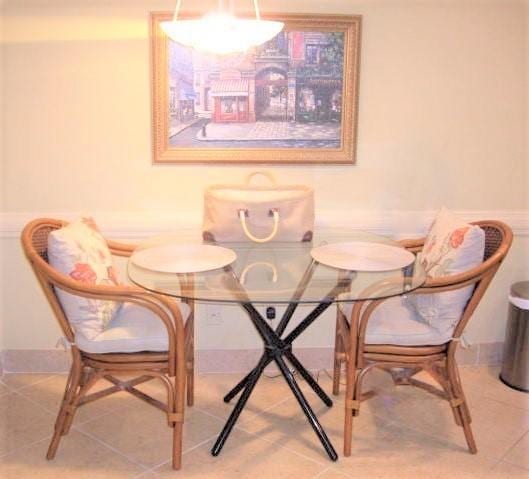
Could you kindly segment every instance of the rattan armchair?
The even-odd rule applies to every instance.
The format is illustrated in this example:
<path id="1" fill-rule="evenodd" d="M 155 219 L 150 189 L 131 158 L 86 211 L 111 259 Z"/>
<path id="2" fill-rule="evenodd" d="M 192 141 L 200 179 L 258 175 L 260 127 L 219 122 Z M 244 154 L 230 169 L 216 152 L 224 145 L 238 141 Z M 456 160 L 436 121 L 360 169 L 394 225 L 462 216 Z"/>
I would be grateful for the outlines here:
<path id="1" fill-rule="evenodd" d="M 474 284 L 474 290 L 448 342 L 441 344 L 413 346 L 405 346 L 393 344 L 366 344 L 366 333 L 369 320 L 374 311 L 386 300 L 382 299 L 355 303 L 349 318 L 345 316 L 342 310 L 338 307 L 333 380 L 333 391 L 335 395 L 339 393 L 341 366 L 346 363 L 345 418 L 344 425 L 344 454 L 349 457 L 351 453 L 353 418 L 359 414 L 361 401 L 370 395 L 362 395 L 362 382 L 368 372 L 374 368 L 383 369 L 392 375 L 395 384 L 416 386 L 447 400 L 452 408 L 456 424 L 463 428 L 469 451 L 475 454 L 477 449 L 471 428 L 471 416 L 463 390 L 455 357 L 455 353 L 462 334 L 471 317 L 512 244 L 512 230 L 506 225 L 498 221 L 480 221 L 472 223 L 479 226 L 485 231 L 485 250 L 483 263 L 477 267 L 460 274 L 427 279 L 426 283 L 413 294 L 429 294 L 455 290 Z M 413 240 L 403 240 L 401 244 L 414 253 L 421 251 L 425 238 Z M 438 388 L 412 377 L 422 370 L 426 371 L 442 389 Z"/>
<path id="2" fill-rule="evenodd" d="M 52 268 L 48 263 L 47 246 L 50 232 L 66 225 L 65 221 L 43 218 L 30 222 L 23 230 L 21 239 L 24 252 L 50 305 L 66 339 L 71 345 L 72 362 L 54 432 L 47 454 L 48 459 L 54 459 L 61 437 L 69 432 L 77 407 L 117 392 L 125 391 L 162 410 L 167 416 L 168 425 L 173 429 L 173 469 L 179 469 L 181 464 L 185 393 L 187 376 L 187 397 L 189 406 L 193 401 L 193 305 L 185 325 L 180 309 L 176 303 L 166 297 L 148 292 L 138 287 L 125 285 L 116 286 L 90 285 L 76 281 Z M 59 288 L 71 294 L 87 298 L 109 300 L 136 304 L 151 311 L 166 326 L 168 340 L 168 350 L 164 352 L 104 353 L 98 354 L 82 351 L 75 343 L 75 335 L 55 293 L 55 288 Z M 164 385 L 167 395 L 167 402 L 163 403 L 139 390 L 135 386 L 157 378 Z M 127 257 L 132 253 L 134 246 L 107 240 L 112 255 Z M 88 393 L 99 379 L 107 379 L 113 386 L 94 393 Z M 122 380 L 117 377 L 133 375 L 134 379 Z"/>

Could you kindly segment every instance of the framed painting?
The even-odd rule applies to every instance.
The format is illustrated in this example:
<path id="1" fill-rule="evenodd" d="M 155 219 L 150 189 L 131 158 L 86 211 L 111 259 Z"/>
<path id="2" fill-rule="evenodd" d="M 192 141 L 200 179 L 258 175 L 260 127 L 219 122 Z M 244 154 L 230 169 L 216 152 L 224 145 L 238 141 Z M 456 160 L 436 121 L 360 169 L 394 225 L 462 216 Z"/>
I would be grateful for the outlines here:
<path id="1" fill-rule="evenodd" d="M 151 13 L 151 28 L 153 99 L 153 160 L 155 164 L 203 163 L 324 164 L 355 164 L 361 21 L 361 16 L 284 14 L 267 15 L 267 19 L 278 19 L 286 23 L 284 30 L 268 42 L 243 53 L 217 56 L 183 46 L 169 39 L 160 28 L 160 22 L 172 19 L 170 12 Z"/>

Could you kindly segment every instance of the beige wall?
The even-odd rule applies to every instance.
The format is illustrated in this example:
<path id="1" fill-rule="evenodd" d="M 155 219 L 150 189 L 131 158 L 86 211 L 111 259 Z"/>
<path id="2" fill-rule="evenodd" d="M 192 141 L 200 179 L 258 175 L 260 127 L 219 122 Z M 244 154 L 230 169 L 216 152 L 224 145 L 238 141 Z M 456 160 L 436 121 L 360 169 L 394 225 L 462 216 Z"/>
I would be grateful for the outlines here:
<path id="1" fill-rule="evenodd" d="M 3 14 L 4 0 L 0 0 L 0 216 L 4 209 L 4 197 L 5 193 L 4 168 L 5 161 L 4 146 L 4 101 L 5 97 L 4 90 L 4 39 L 4 18 Z M 2 348 L 4 334 L 4 320 L 5 316 L 3 287 L 4 283 L 4 252 L 3 245 L 0 245 L 0 282 L 2 289 L 0 293 L 0 352 Z M 2 363 L 0 358 L 0 375 L 2 370 Z"/>
<path id="2" fill-rule="evenodd" d="M 525 155 L 526 159 L 525 164 L 526 178 L 525 185 L 529 185 L 529 0 L 525 0 L 525 16 L 526 20 L 525 24 L 526 54 L 525 56 L 526 60 L 525 80 L 526 88 L 526 99 L 525 122 L 525 126 L 526 150 Z M 529 188 L 525 187 L 526 205 L 529 205 Z"/>
<path id="3" fill-rule="evenodd" d="M 478 216 L 480 211 L 500 210 L 508 216 L 529 210 L 528 181 L 529 42 L 527 31 L 529 20 L 527 2 L 517 1 L 437 0 L 375 0 L 369 1 L 261 0 L 262 10 L 277 11 L 363 14 L 363 24 L 357 166 L 271 167 L 280 181 L 303 182 L 315 186 L 319 216 L 338 210 L 356 210 L 376 213 L 392 211 L 431 211 L 443 205 Z M 3 215 L 19 213 L 136 212 L 141 215 L 182 212 L 200 218 L 202 191 L 209 183 L 238 180 L 255 167 L 151 166 L 149 47 L 147 16 L 148 10 L 171 10 L 175 2 L 103 0 L 5 0 L 3 67 L 5 112 L 2 179 Z M 2 241 L 4 252 L 2 291 L 4 307 L 0 323 L 5 325 L 0 348 L 53 348 L 57 332 L 19 251 L 18 240 L 9 234 Z M 494 341 L 502 339 L 506 306 L 505 295 L 511 281 L 528 277 L 528 237 L 518 237 L 510 257 L 470 328 L 474 341 Z M 306 340 L 307 344 L 325 346 L 331 343 L 331 320 L 322 322 Z M 198 341 L 202 348 L 218 348 L 228 343 L 217 330 L 204 327 Z M 250 328 L 238 337 L 237 346 L 255 344 Z"/>

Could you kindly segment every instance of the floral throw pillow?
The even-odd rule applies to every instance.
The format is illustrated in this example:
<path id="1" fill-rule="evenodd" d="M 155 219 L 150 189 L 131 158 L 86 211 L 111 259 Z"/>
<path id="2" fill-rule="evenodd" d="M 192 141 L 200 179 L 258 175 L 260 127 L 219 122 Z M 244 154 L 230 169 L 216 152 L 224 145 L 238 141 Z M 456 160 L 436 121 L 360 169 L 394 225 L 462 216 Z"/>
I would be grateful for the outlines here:
<path id="1" fill-rule="evenodd" d="M 418 255 L 418 259 L 425 269 L 428 276 L 433 278 L 451 275 L 464 272 L 477 266 L 483 262 L 485 243 L 485 235 L 483 230 L 478 226 L 467 224 L 447 209 L 443 207 L 438 213 L 428 233 L 423 249 Z M 471 285 L 462 289 L 432 294 L 419 294 L 411 296 L 412 303 L 419 314 L 426 322 L 442 332 L 453 330 L 460 318 L 475 286 Z"/>
<path id="2" fill-rule="evenodd" d="M 119 277 L 106 242 L 92 218 L 81 218 L 60 229 L 53 231 L 48 237 L 48 258 L 51 266 L 75 280 L 88 285 L 116 285 L 120 283 Z M 113 301 L 98 300 L 76 296 L 56 288 L 57 295 L 67 317 L 76 333 L 81 333 L 88 339 L 92 339 L 103 331 L 105 327 L 121 305 Z"/>

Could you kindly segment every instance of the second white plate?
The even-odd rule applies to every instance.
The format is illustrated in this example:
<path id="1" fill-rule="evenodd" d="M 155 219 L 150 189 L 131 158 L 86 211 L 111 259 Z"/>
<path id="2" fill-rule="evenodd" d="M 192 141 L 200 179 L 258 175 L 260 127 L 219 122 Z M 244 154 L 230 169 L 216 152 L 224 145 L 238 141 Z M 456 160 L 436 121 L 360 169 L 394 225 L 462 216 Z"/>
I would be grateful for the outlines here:
<path id="1" fill-rule="evenodd" d="M 169 244 L 148 248 L 135 252 L 131 257 L 131 262 L 137 266 L 154 271 L 169 273 L 188 273 L 208 271 L 220 268 L 230 264 L 236 260 L 236 253 L 232 250 L 227 248 L 211 245 L 192 244 L 186 245 Z"/>
<path id="2" fill-rule="evenodd" d="M 319 263 L 340 269 L 362 271 L 387 271 L 402 268 L 409 265 L 415 261 L 415 256 L 410 252 L 403 248 L 395 246 L 378 243 L 364 242 L 346 242 L 342 243 L 335 243 L 317 247 L 311 250 L 311 256 Z"/>

